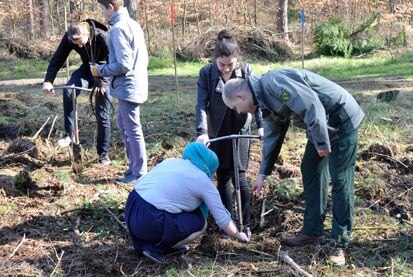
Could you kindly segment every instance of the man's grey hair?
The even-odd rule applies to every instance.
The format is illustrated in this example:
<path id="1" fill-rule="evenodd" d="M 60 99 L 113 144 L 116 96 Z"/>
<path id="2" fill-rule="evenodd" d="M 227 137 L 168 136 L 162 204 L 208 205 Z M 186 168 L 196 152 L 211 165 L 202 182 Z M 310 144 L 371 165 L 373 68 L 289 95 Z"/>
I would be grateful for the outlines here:
<path id="1" fill-rule="evenodd" d="M 232 79 L 226 82 L 223 90 L 223 94 L 225 98 L 231 101 L 235 100 L 236 93 L 241 92 L 245 93 L 245 92 L 249 91 L 249 88 L 247 80 L 240 78 L 236 78 L 238 79 Z"/>

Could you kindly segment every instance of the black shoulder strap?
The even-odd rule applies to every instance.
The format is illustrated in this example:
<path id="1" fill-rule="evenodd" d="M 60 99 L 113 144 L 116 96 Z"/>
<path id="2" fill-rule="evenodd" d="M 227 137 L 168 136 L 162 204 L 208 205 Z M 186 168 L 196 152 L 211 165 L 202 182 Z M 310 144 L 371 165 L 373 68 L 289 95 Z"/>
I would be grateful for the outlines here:
<path id="1" fill-rule="evenodd" d="M 208 103 L 209 103 L 211 98 L 210 83 L 210 78 L 211 74 L 212 64 L 210 63 L 207 70 L 207 87 L 208 99 Z"/>

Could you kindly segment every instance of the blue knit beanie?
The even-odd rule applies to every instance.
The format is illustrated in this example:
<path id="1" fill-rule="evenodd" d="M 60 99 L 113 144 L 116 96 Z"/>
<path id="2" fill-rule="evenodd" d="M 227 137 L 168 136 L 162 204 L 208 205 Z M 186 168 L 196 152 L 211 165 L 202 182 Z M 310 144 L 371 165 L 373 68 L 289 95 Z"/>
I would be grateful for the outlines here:
<path id="1" fill-rule="evenodd" d="M 213 173 L 217 170 L 219 162 L 217 157 L 215 153 L 211 150 L 206 147 L 203 143 L 199 142 L 193 142 L 186 146 L 183 151 L 182 155 L 183 159 L 191 161 L 191 162 L 205 173 L 208 177 L 212 179 Z"/>

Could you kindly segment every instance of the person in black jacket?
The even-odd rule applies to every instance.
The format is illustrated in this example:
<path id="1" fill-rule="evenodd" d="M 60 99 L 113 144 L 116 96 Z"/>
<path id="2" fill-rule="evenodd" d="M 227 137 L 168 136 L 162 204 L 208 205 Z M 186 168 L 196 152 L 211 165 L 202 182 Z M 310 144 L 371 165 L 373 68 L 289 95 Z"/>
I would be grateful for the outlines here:
<path id="1" fill-rule="evenodd" d="M 110 139 L 110 118 L 111 98 L 108 87 L 108 82 L 105 78 L 93 77 L 90 70 L 90 63 L 107 63 L 108 57 L 107 34 L 107 27 L 100 23 L 91 19 L 71 24 L 62 39 L 48 66 L 42 89 L 46 93 L 54 93 L 53 83 L 59 70 L 63 65 L 72 50 L 76 51 L 81 57 L 82 64 L 77 70 L 73 72 L 67 85 L 74 85 L 79 87 L 94 88 L 95 100 L 95 112 L 97 123 L 97 153 L 99 156 L 99 162 L 106 165 L 111 164 L 108 154 Z M 70 88 L 63 91 L 64 123 L 66 133 L 64 137 L 58 140 L 58 145 L 62 147 L 68 146 L 72 142 L 73 124 L 73 117 L 72 94 Z M 77 96 L 81 91 L 76 91 Z"/>
<path id="2" fill-rule="evenodd" d="M 245 62 L 239 62 L 239 47 L 237 42 L 228 30 L 222 30 L 218 35 L 214 51 L 214 62 L 207 65 L 201 68 L 197 84 L 198 88 L 196 110 L 196 123 L 197 141 L 205 143 L 214 138 L 235 134 L 249 134 L 252 119 L 252 115 L 247 113 L 240 114 L 226 107 L 222 99 L 222 90 L 226 82 L 231 79 L 238 78 L 245 78 L 252 73 L 251 65 Z M 217 155 L 219 159 L 219 166 L 217 172 L 217 182 L 218 188 L 222 201 L 229 212 L 233 215 L 232 208 L 232 196 L 231 177 L 234 184 L 234 168 L 232 146 L 231 139 L 222 141 L 211 143 L 210 147 Z M 238 140 L 239 158 L 238 164 L 239 172 L 239 182 L 241 194 L 241 204 L 243 212 L 243 223 L 246 228 L 245 231 L 250 237 L 250 194 L 246 176 L 246 172 L 248 165 L 249 156 L 250 140 L 244 138 Z M 259 135 L 263 136 L 262 112 L 258 109 L 255 114 L 255 119 L 258 127 Z"/>

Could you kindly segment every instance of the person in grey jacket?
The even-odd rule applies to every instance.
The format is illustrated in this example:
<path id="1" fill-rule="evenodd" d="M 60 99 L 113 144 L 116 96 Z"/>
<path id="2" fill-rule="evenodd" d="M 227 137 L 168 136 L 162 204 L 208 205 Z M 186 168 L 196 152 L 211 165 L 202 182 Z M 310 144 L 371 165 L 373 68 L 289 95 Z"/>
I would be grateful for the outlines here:
<path id="1" fill-rule="evenodd" d="M 148 77 L 147 73 L 148 59 L 147 49 L 145 44 L 143 31 L 139 24 L 129 16 L 127 9 L 123 5 L 123 0 L 98 0 L 102 7 L 102 12 L 111 26 L 109 34 L 109 60 L 107 64 L 101 65 L 91 65 L 90 68 L 94 76 L 110 76 L 110 87 L 112 96 L 118 98 L 119 106 L 117 120 L 117 124 L 124 143 L 126 148 L 126 153 L 129 160 L 129 164 L 123 178 L 118 178 L 117 181 L 125 183 L 129 183 L 135 181 L 147 173 L 147 161 L 146 148 L 140 118 L 140 105 L 146 101 L 148 97 Z"/>
<path id="2" fill-rule="evenodd" d="M 239 114 L 234 111 L 227 108 L 222 99 L 222 90 L 224 85 L 228 80 L 236 78 L 245 78 L 252 74 L 252 69 L 250 64 L 239 61 L 239 54 L 240 50 L 237 42 L 228 30 L 222 30 L 218 35 L 214 51 L 214 62 L 206 65 L 200 71 L 197 86 L 196 123 L 197 141 L 205 143 L 214 138 L 235 134 L 249 134 L 251 129 L 252 115 L 248 113 Z M 230 140 L 211 143 L 210 148 L 217 154 L 219 161 L 219 167 L 217 171 L 217 186 L 224 204 L 228 211 L 233 214 L 232 207 L 233 203 L 232 198 L 232 189 L 231 178 L 235 182 L 234 171 L 233 152 Z M 238 139 L 238 169 L 243 223 L 246 228 L 246 232 L 250 235 L 250 192 L 246 176 L 246 171 L 248 166 L 250 145 L 250 139 Z M 259 108 L 254 112 L 256 123 L 259 129 L 259 133 L 263 136 L 263 130 L 262 115 Z"/>
<path id="3" fill-rule="evenodd" d="M 182 158 L 172 158 L 164 160 L 147 174 L 137 181 L 135 187 L 130 193 L 125 206 L 125 219 L 130 233 L 131 241 L 135 250 L 157 263 L 166 263 L 166 257 L 164 256 L 189 250 L 187 244 L 201 236 L 205 232 L 207 225 L 206 217 L 209 210 L 220 228 L 224 229 L 226 233 L 242 242 L 250 241 L 245 233 L 238 230 L 229 213 L 222 204 L 218 191 L 211 180 L 218 166 L 218 159 L 215 153 L 199 142 L 194 142 L 186 146 L 182 154 Z"/>
<path id="4" fill-rule="evenodd" d="M 281 148 L 290 121 L 294 120 L 296 126 L 305 128 L 308 140 L 301 166 L 302 175 L 306 205 L 303 228 L 298 235 L 284 238 L 282 242 L 289 246 L 300 246 L 305 244 L 320 243 L 324 241 L 324 222 L 327 210 L 327 199 L 328 187 L 331 177 L 333 208 L 332 239 L 337 243 L 329 258 L 333 262 L 340 265 L 345 263 L 344 249 L 347 247 L 353 223 L 354 209 L 354 179 L 356 155 L 358 142 L 358 129 L 365 115 L 355 99 L 343 88 L 328 79 L 306 70 L 294 69 L 282 69 L 271 71 L 261 76 L 251 76 L 246 80 L 239 79 L 227 82 L 224 87 L 223 100 L 228 107 L 239 112 L 254 112 L 259 106 L 263 112 L 264 122 L 264 143 L 262 151 L 262 159 L 258 176 L 253 187 L 253 192 L 258 196 L 261 192 L 266 176 L 270 175 Z"/>

